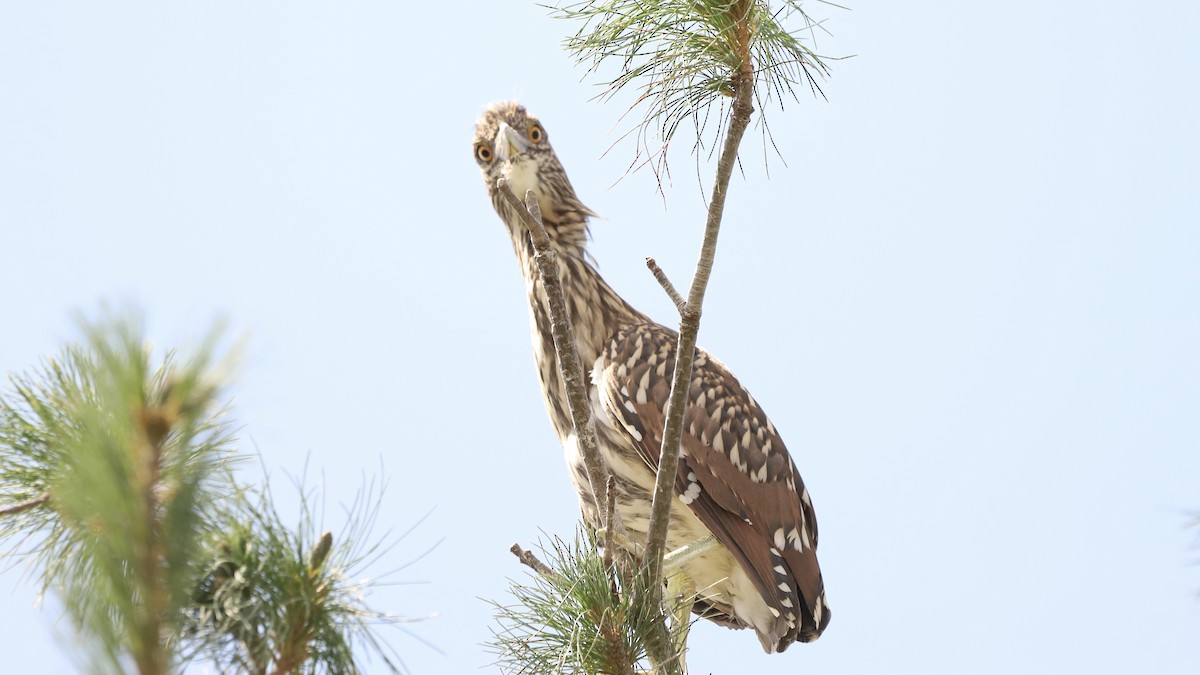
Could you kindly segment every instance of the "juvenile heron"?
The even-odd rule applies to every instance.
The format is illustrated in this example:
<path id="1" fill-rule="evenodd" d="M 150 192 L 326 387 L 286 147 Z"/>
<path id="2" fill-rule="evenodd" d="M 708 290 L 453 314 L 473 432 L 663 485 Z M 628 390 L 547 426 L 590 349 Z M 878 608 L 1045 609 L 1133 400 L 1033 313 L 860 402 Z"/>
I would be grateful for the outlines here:
<path id="1" fill-rule="evenodd" d="M 585 519 L 598 526 L 602 507 L 594 502 L 572 424 L 554 347 L 546 298 L 538 277 L 530 235 L 518 214 L 499 193 L 497 181 L 504 177 L 518 197 L 533 189 L 548 233 L 558 257 L 560 276 L 581 362 L 592 368 L 589 394 L 601 453 L 615 479 L 616 507 L 630 539 L 639 544 L 645 541 L 675 358 L 677 334 L 630 306 L 603 280 L 586 253 L 588 218 L 595 215 L 578 198 L 540 122 L 514 101 L 491 105 L 477 122 L 473 148 L 493 204 L 511 238 L 525 282 L 530 305 L 534 355 L 549 415 L 563 447 Z M 778 432 L 751 395 L 722 363 L 698 349 L 688 393 L 667 545 L 669 551 L 712 537 L 716 543 L 678 568 L 698 595 L 693 612 L 729 627 L 754 629 L 767 653 L 783 651 L 795 641 L 808 642 L 818 638 L 831 619 L 817 557 L 818 531 L 811 498 Z"/>

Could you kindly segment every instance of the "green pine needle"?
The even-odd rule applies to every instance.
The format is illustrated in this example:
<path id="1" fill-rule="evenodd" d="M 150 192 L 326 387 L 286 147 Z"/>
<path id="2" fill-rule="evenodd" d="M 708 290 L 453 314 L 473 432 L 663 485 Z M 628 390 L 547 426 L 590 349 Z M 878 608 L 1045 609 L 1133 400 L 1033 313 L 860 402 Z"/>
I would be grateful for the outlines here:
<path id="1" fill-rule="evenodd" d="M 402 662 L 374 633 L 375 625 L 405 622 L 406 618 L 377 611 L 366 605 L 366 596 L 377 581 L 363 578 L 363 571 L 391 548 L 370 535 L 380 508 L 377 494 L 369 486 L 349 512 L 345 526 L 337 533 L 320 530 L 310 504 L 314 498 L 300 487 L 301 521 L 298 527 L 287 527 L 275 510 L 268 482 L 262 489 L 247 490 L 235 496 L 220 528 L 211 536 L 207 548 L 208 568 L 196 586 L 187 624 L 181 635 L 182 648 L 187 657 L 212 661 L 223 671 L 254 673 L 294 672 L 362 673 L 367 657 L 377 657 L 390 672 L 401 672 Z"/>
<path id="2" fill-rule="evenodd" d="M 525 582 L 511 582 L 510 590 L 515 601 L 511 605 L 493 602 L 496 624 L 493 628 L 493 639 L 485 645 L 497 655 L 497 662 L 507 672 L 531 675 L 558 673 L 631 673 L 648 670 L 648 640 L 656 624 L 661 624 L 664 615 L 646 602 L 647 594 L 639 584 L 644 575 L 607 567 L 603 555 L 589 537 L 578 533 L 573 542 L 555 539 L 539 548 L 554 575 L 531 573 Z"/>
<path id="3" fill-rule="evenodd" d="M 714 106 L 725 110 L 725 98 L 733 95 L 734 79 L 745 63 L 753 72 L 755 105 L 761 110 L 773 100 L 782 106 L 784 97 L 797 98 L 796 89 L 802 87 L 823 96 L 819 82 L 830 73 L 825 57 L 818 55 L 808 44 L 819 25 L 802 9 L 800 0 L 785 0 L 782 9 L 773 11 L 765 0 L 590 0 L 552 8 L 555 17 L 579 20 L 583 26 L 564 43 L 579 64 L 587 64 L 589 75 L 599 73 L 606 62 L 617 61 L 618 74 L 604 78 L 601 100 L 610 98 L 629 85 L 635 85 L 639 92 L 631 109 L 645 103 L 643 117 L 637 128 L 638 149 L 651 148 L 651 136 L 656 137 L 660 149 L 651 153 L 657 169 L 665 170 L 665 152 L 680 127 L 690 119 L 698 137 L 694 152 L 703 147 L 703 132 Z M 743 13 L 748 17 L 748 44 L 740 39 L 738 31 Z M 717 147 L 725 122 L 725 114 L 718 116 Z"/>
<path id="4" fill-rule="evenodd" d="M 30 559 L 44 587 L 58 592 L 78 628 L 97 646 L 106 668 L 119 671 L 124 658 L 132 659 L 142 673 L 166 673 L 172 658 L 163 647 L 190 592 L 196 544 L 209 516 L 204 505 L 220 501 L 221 483 L 213 480 L 215 470 L 229 460 L 230 433 L 220 420 L 220 376 L 212 358 L 215 333 L 190 361 L 179 363 L 169 354 L 154 366 L 137 317 L 108 317 L 84 326 L 87 342 L 67 349 L 32 375 L 11 377 L 15 394 L 0 399 L 0 504 L 12 505 L 38 492 L 46 497 L 40 506 L 6 515 L 0 523 L 0 536 L 17 540 L 14 559 Z"/>
<path id="5" fill-rule="evenodd" d="M 402 617 L 369 609 L 364 598 L 374 582 L 358 577 L 391 548 L 370 535 L 381 508 L 373 484 L 357 496 L 340 533 L 321 531 L 304 492 L 300 527 L 287 528 L 275 511 L 268 486 L 258 490 L 239 487 L 232 474 L 232 435 L 221 404 L 229 359 L 215 358 L 216 331 L 187 362 L 168 354 L 155 364 L 137 318 L 108 316 L 84 327 L 86 342 L 68 348 L 32 373 L 10 377 L 11 392 L 0 396 L 0 557 L 10 564 L 25 561 L 44 589 L 60 596 L 92 658 L 86 663 L 90 670 L 165 675 L 192 661 L 214 663 L 224 671 L 358 673 L 366 660 L 375 655 L 394 673 L 400 660 L 374 633 L 375 624 L 403 622 Z"/>

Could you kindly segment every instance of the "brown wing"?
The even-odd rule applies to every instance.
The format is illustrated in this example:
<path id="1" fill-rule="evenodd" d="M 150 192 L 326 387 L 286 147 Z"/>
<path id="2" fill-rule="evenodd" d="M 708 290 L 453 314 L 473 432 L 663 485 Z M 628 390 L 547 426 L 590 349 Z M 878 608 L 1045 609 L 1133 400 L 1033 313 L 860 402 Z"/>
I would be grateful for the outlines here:
<path id="1" fill-rule="evenodd" d="M 724 365 L 699 349 L 690 382 L 676 483 L 677 494 L 740 564 L 776 617 L 779 652 L 797 639 L 806 642 L 817 638 L 830 620 L 816 553 L 818 534 L 811 499 L 779 435 L 756 402 Z M 631 434 L 647 464 L 657 471 L 666 409 L 675 363 L 676 333 L 658 324 L 646 323 L 625 328 L 612 337 L 605 351 L 601 398 L 610 416 Z"/>

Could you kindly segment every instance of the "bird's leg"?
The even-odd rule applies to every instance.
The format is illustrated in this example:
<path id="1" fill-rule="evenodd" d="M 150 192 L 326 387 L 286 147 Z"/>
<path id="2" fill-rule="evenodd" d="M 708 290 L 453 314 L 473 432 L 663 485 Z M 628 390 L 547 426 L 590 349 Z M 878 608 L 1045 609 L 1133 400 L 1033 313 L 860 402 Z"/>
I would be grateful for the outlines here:
<path id="1" fill-rule="evenodd" d="M 714 548 L 718 543 L 713 535 L 709 535 L 665 554 L 663 558 L 664 575 L 668 575 L 672 572 L 679 569 L 686 563 Z"/>
<path id="2" fill-rule="evenodd" d="M 685 661 L 686 642 L 691 623 L 690 618 L 696 595 L 696 585 L 687 574 L 679 572 L 667 576 L 667 590 L 666 597 L 673 608 L 672 617 L 672 630 L 674 635 L 675 649 L 679 656 L 679 661 L 682 671 L 686 672 Z"/>
<path id="3" fill-rule="evenodd" d="M 670 574 L 692 560 L 709 551 L 717 545 L 717 541 L 713 535 L 709 535 L 680 547 L 665 554 L 663 559 L 664 575 Z M 595 531 L 597 540 L 603 542 L 612 541 L 615 546 L 627 551 L 640 558 L 644 547 L 628 538 L 625 531 L 619 525 L 610 532 L 608 528 L 599 528 Z"/>
<path id="4" fill-rule="evenodd" d="M 672 624 L 676 650 L 679 654 L 681 669 L 686 672 L 684 653 L 686 649 L 686 642 L 691 623 L 690 619 L 697 594 L 695 582 L 682 569 L 685 564 L 715 547 L 717 542 L 714 536 L 709 535 L 698 540 L 685 545 L 664 555 L 663 564 L 663 573 L 666 578 L 667 590 L 666 596 L 674 609 L 672 616 Z"/>
<path id="5" fill-rule="evenodd" d="M 628 552 L 636 558 L 640 559 L 645 547 L 630 539 L 619 520 L 613 521 L 616 526 L 611 528 L 599 528 L 595 531 L 597 540 L 603 544 L 610 541 L 612 542 L 614 547 L 619 548 Z"/>

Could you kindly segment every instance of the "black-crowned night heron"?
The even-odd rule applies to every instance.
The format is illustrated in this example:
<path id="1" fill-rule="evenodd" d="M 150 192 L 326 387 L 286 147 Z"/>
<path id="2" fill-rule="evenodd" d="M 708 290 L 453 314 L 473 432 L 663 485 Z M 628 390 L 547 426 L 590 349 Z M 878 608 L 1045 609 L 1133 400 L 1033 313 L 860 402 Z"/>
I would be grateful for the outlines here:
<path id="1" fill-rule="evenodd" d="M 592 369 L 589 395 L 601 453 L 615 479 L 616 505 L 629 538 L 644 544 L 674 363 L 677 335 L 627 304 L 601 277 L 585 253 L 591 211 L 580 202 L 539 121 L 513 101 L 488 107 L 477 123 L 473 149 L 494 206 L 509 232 L 523 273 L 531 310 L 533 349 L 548 412 L 563 446 L 586 520 L 599 525 L 601 509 L 594 501 L 575 435 L 553 343 L 546 298 L 537 274 L 529 231 L 496 186 L 503 177 L 519 198 L 531 189 L 536 194 L 544 224 L 558 257 L 560 276 L 581 362 Z M 782 651 L 794 642 L 816 640 L 831 619 L 816 553 L 818 534 L 811 498 L 778 432 L 754 399 L 722 363 L 698 349 L 688 395 L 667 548 L 676 550 L 712 536 L 716 543 L 678 567 L 697 594 L 694 612 L 730 627 L 753 627 L 767 653 Z"/>

